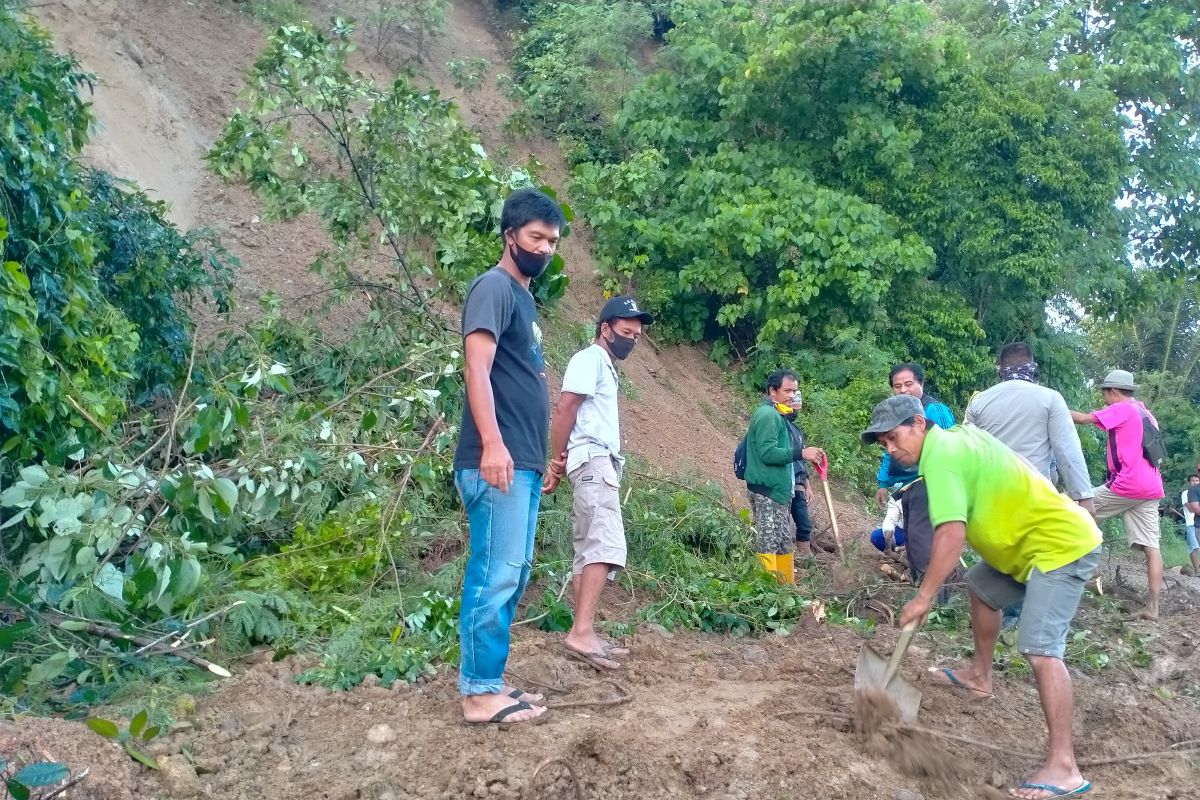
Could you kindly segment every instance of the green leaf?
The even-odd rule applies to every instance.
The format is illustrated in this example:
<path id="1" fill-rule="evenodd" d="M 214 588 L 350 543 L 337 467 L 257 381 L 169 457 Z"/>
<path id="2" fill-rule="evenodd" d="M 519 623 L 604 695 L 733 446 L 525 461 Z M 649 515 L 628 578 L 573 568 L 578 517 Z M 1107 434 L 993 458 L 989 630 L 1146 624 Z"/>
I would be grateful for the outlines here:
<path id="1" fill-rule="evenodd" d="M 61 675 L 65 670 L 71 658 L 70 652 L 60 651 L 53 654 L 30 669 L 26 682 L 29 686 L 36 686 L 53 680 Z"/>
<path id="2" fill-rule="evenodd" d="M 146 725 L 148 718 L 147 712 L 143 709 L 134 716 L 130 722 L 129 727 L 130 734 L 134 737 L 138 737 Z"/>
<path id="3" fill-rule="evenodd" d="M 197 495 L 197 504 L 200 512 L 205 519 L 214 524 L 216 523 L 216 519 L 210 498 L 210 492 L 201 490 Z"/>
<path id="4" fill-rule="evenodd" d="M 228 516 L 232 514 L 237 505 L 238 497 L 238 490 L 236 485 L 232 480 L 223 477 L 218 479 L 214 482 L 215 494 L 214 498 L 217 502 L 217 506 L 223 515 Z"/>
<path id="5" fill-rule="evenodd" d="M 123 574 L 110 562 L 102 567 L 93 579 L 93 584 L 103 592 L 117 600 L 123 600 L 125 579 Z"/>
<path id="6" fill-rule="evenodd" d="M 28 484 L 32 487 L 36 487 L 40 486 L 48 481 L 49 477 L 44 468 L 39 465 L 31 465 L 22 468 L 19 472 L 22 481 Z"/>
<path id="7" fill-rule="evenodd" d="M 143 742 L 148 742 L 156 738 L 160 733 L 160 726 L 149 726 L 143 733 L 141 737 Z"/>
<path id="8" fill-rule="evenodd" d="M 134 759 L 151 769 L 155 770 L 159 769 L 157 762 L 148 755 L 126 743 L 125 748 L 126 752 Z"/>
<path id="9" fill-rule="evenodd" d="M 84 723 L 94 732 L 108 739 L 117 739 L 119 736 L 119 730 L 117 725 L 113 722 L 104 718 L 90 717 Z"/>
<path id="10" fill-rule="evenodd" d="M 70 770 L 65 764 L 54 762 L 37 762 L 24 767 L 12 777 L 26 787 L 39 787 L 57 784 L 69 776 Z"/>
<path id="11" fill-rule="evenodd" d="M 6 783 L 7 790 L 12 800 L 29 800 L 30 796 L 30 790 L 14 778 L 9 778 Z"/>

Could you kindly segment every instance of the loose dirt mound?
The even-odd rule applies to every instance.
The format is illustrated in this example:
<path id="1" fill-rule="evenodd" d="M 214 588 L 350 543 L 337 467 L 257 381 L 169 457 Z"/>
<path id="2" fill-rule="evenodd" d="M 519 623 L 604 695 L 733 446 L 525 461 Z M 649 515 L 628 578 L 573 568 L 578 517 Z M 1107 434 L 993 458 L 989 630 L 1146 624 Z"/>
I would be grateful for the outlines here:
<path id="1" fill-rule="evenodd" d="M 154 751 L 158 754 L 189 753 L 205 796 L 239 798 L 287 797 L 394 800 L 478 798 L 576 798 L 570 775 L 560 763 L 547 765 L 530 793 L 532 772 L 547 759 L 563 759 L 578 778 L 585 798 L 812 798 L 844 800 L 872 797 L 962 798 L 988 796 L 989 784 L 1013 785 L 1036 765 L 1024 759 L 951 742 L 934 742 L 895 731 L 892 719 L 877 717 L 867 740 L 847 722 L 787 713 L 791 708 L 820 709 L 856 715 L 851 669 L 861 639 L 843 628 L 819 628 L 810 632 L 750 641 L 645 630 L 628 641 L 634 652 L 621 672 L 601 675 L 562 654 L 558 636 L 518 629 L 509 679 L 548 694 L 551 704 L 600 703 L 558 709 L 545 724 L 502 730 L 461 725 L 453 676 L 444 673 L 416 688 L 365 686 L 342 694 L 294 683 L 301 666 L 292 659 L 258 665 L 228 681 Z M 1076 680 L 1078 749 L 1081 759 L 1165 749 L 1193 734 L 1200 718 L 1190 706 L 1169 704 L 1105 675 L 1106 684 L 1084 677 Z M 1044 733 L 1036 693 L 1031 680 L 999 678 L 996 699 L 985 703 L 925 684 L 920 724 L 1019 751 L 1040 750 Z M 78 768 L 92 766 L 94 796 L 125 800 L 156 781 L 144 771 L 140 788 L 132 763 L 77 722 L 22 720 L 28 743 Z M 1106 798 L 1193 798 L 1196 772 L 1180 757 L 1136 767 L 1124 764 L 1084 768 Z M 934 659 L 919 647 L 904 668 L 909 676 L 921 673 Z"/>

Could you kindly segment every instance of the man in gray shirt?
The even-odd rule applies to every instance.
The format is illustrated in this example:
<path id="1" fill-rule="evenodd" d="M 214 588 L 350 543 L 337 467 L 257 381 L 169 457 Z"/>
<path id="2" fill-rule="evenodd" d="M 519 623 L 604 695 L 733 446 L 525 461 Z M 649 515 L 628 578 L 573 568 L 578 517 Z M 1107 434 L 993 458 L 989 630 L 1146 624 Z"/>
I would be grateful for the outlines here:
<path id="1" fill-rule="evenodd" d="M 975 396 L 967 407 L 964 423 L 977 426 L 993 435 L 1050 480 L 1060 477 L 1066 494 L 1093 513 L 1093 490 L 1076 428 L 1064 399 L 1058 392 L 1037 383 L 1038 368 L 1028 343 L 1016 342 L 1001 348 L 998 365 L 1001 382 Z"/>

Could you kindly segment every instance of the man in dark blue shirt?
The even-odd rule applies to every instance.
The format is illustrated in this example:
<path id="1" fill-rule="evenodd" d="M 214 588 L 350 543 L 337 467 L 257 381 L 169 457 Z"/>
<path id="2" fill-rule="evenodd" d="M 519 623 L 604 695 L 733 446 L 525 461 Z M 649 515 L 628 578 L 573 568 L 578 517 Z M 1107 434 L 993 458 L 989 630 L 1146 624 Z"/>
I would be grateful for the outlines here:
<path id="1" fill-rule="evenodd" d="M 515 191 L 505 202 L 500 220 L 505 247 L 499 264 L 473 281 L 467 293 L 462 318 L 465 358 L 465 400 L 461 434 L 454 459 L 455 479 L 466 509 L 470 530 L 470 551 L 465 572 L 460 617 L 461 658 L 459 684 L 465 720 L 470 723 L 513 723 L 531 721 L 546 713 L 543 699 L 502 683 L 510 645 L 509 627 L 531 571 L 535 532 L 547 448 L 549 400 L 540 327 L 529 283 L 544 271 L 553 257 L 565 220 L 558 205 L 546 195 L 532 188 Z"/>

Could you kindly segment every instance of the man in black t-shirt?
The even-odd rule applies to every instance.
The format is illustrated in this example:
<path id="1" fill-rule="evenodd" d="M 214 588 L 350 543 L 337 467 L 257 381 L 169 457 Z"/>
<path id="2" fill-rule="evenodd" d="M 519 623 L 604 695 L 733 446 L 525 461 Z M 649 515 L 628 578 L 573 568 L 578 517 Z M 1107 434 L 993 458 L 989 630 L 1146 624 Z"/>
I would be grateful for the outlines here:
<path id="1" fill-rule="evenodd" d="M 504 203 L 501 218 L 504 252 L 498 265 L 476 279 L 467 290 L 462 317 L 465 358 L 465 401 L 461 433 L 454 458 L 455 480 L 467 513 L 470 530 L 470 551 L 466 567 L 460 615 L 460 689 L 467 723 L 516 723 L 534 720 L 546 713 L 544 698 L 504 684 L 503 676 L 510 646 L 509 627 L 531 571 L 536 523 L 547 450 L 549 399 L 540 327 L 529 283 L 544 271 L 554 254 L 565 220 L 556 202 L 543 193 L 532 188 L 515 191 Z"/>

